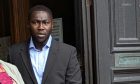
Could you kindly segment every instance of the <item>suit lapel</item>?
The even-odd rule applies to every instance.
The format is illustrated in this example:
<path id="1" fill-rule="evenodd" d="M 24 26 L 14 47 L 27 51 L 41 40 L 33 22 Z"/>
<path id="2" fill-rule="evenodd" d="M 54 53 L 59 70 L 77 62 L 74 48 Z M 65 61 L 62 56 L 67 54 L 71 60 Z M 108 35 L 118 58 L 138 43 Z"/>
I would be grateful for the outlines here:
<path id="1" fill-rule="evenodd" d="M 24 63 L 29 74 L 35 84 L 37 84 L 37 81 L 35 76 L 34 73 L 31 62 L 29 53 L 28 49 L 28 45 L 30 44 L 26 43 L 28 44 L 24 44 L 26 45 L 22 47 L 24 48 L 21 49 L 21 55 Z"/>
<path id="2" fill-rule="evenodd" d="M 52 42 L 49 52 L 48 57 L 45 68 L 42 80 L 42 84 L 45 84 L 45 81 L 47 80 L 48 74 L 49 76 L 51 69 L 52 71 L 53 65 L 54 65 L 56 61 L 55 60 L 57 59 L 57 55 L 58 47 L 59 47 L 56 41 L 53 39 Z"/>

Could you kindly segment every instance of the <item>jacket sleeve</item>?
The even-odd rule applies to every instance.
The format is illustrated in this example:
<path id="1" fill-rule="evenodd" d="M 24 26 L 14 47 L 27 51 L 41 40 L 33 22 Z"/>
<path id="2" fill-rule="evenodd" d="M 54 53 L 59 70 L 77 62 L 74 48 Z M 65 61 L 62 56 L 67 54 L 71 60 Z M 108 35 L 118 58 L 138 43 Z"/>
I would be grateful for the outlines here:
<path id="1" fill-rule="evenodd" d="M 77 52 L 75 48 L 73 50 L 72 48 L 71 55 L 69 61 L 69 62 L 66 73 L 66 84 L 82 84 L 82 80 L 80 67 L 79 63 L 77 59 Z"/>

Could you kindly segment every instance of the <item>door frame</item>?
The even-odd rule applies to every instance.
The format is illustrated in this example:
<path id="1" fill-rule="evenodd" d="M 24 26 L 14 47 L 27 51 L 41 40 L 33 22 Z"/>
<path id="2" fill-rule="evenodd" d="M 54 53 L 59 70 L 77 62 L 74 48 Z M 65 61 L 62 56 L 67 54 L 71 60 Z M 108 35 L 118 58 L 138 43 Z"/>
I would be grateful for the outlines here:
<path id="1" fill-rule="evenodd" d="M 83 21 L 82 19 L 82 21 L 83 25 L 82 23 L 83 29 L 83 34 L 84 48 L 84 59 L 85 73 L 85 84 L 93 84 L 94 82 L 93 80 L 95 79 L 93 75 L 93 66 L 94 68 L 93 63 L 93 57 L 94 59 L 93 54 L 93 50 L 94 52 L 93 48 L 93 44 L 94 45 L 92 41 L 92 37 L 93 37 L 91 33 L 92 32 L 91 29 L 92 31 L 91 27 L 92 29 L 91 22 L 92 20 L 91 15 L 91 11 L 92 1 L 90 0 L 82 0 L 82 13 L 81 13 Z M 94 27 L 93 28 L 94 30 Z"/>

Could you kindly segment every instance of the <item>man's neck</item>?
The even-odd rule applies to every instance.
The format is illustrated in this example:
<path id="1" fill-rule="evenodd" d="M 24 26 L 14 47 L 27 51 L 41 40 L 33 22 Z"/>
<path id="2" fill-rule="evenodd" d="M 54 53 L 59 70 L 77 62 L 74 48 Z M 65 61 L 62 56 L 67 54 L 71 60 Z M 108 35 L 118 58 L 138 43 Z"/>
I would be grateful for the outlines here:
<path id="1" fill-rule="evenodd" d="M 33 41 L 34 44 L 36 49 L 41 50 L 42 50 L 42 48 L 46 45 L 47 41 L 43 42 L 39 42 Z"/>

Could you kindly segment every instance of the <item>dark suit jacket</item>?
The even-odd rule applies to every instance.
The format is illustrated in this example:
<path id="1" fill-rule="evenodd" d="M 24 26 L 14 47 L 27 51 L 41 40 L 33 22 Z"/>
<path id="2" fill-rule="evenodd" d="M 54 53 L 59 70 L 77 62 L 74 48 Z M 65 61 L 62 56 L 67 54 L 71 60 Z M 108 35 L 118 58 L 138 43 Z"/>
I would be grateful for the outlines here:
<path id="1" fill-rule="evenodd" d="M 73 47 L 69 45 L 52 40 L 52 44 L 51 45 L 50 50 L 47 61 L 45 68 L 44 73 L 42 80 L 42 84 L 82 84 L 81 72 L 80 69 L 78 61 L 76 55 L 76 49 Z M 17 66 L 22 76 L 25 83 L 26 84 L 37 84 L 37 82 L 32 66 L 28 49 L 29 47 L 29 43 L 27 42 L 28 43 L 24 43 L 16 44 L 14 45 L 9 48 L 9 62 Z"/>

